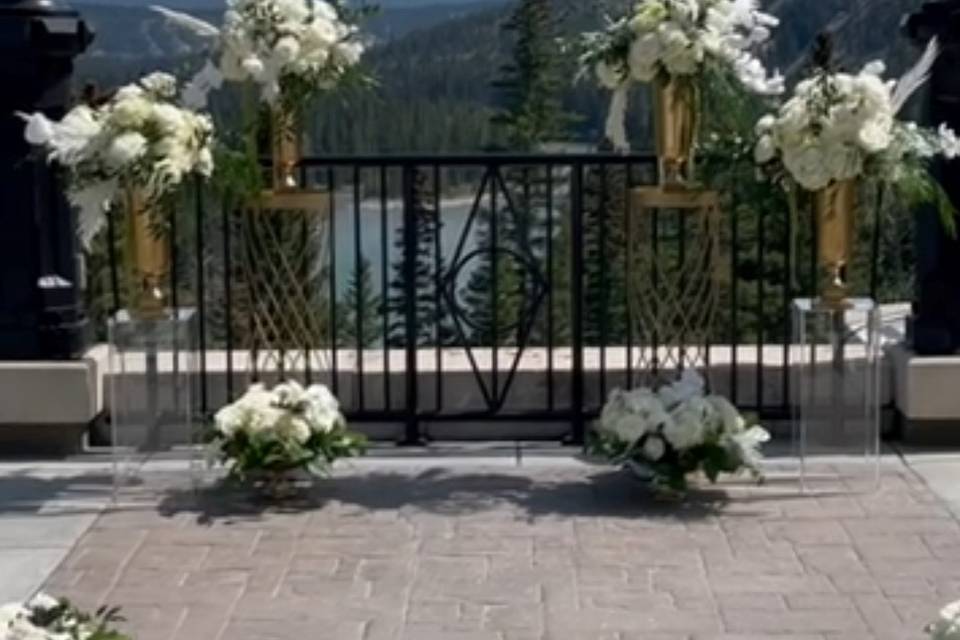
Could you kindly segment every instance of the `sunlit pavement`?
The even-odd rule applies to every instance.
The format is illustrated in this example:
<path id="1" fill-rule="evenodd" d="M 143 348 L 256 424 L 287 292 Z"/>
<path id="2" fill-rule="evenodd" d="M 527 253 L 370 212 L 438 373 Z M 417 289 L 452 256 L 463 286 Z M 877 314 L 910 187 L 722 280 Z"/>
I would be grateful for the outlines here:
<path id="1" fill-rule="evenodd" d="M 21 598 L 46 578 L 45 589 L 91 609 L 101 604 L 120 605 L 137 639 L 378 639 L 603 640 L 706 638 L 843 638 L 923 638 L 922 628 L 945 601 L 960 597 L 960 525 L 934 489 L 953 499 L 960 476 L 960 455 L 911 455 L 885 457 L 880 489 L 872 493 L 801 493 L 794 478 L 776 475 L 762 488 L 738 480 L 695 491 L 682 503 L 657 500 L 629 475 L 564 457 L 452 458 L 369 459 L 342 468 L 297 500 L 273 508 L 243 492 L 222 488 L 192 488 L 194 478 L 173 462 L 144 468 L 142 482 L 111 503 L 111 468 L 105 462 L 3 465 L 0 477 L 0 571 L 3 599 Z"/>

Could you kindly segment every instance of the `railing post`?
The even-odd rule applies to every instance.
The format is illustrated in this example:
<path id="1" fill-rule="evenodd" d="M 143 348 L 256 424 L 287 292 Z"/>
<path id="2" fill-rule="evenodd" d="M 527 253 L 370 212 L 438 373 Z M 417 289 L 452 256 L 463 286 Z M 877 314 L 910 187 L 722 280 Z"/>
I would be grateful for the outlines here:
<path id="1" fill-rule="evenodd" d="M 572 431 L 569 444 L 580 445 L 585 444 L 585 399 L 583 317 L 583 278 L 584 266 L 583 243 L 583 164 L 577 163 L 573 168 L 571 179 L 571 312 L 572 358 L 571 395 Z"/>
<path id="2" fill-rule="evenodd" d="M 418 347 L 416 272 L 417 266 L 417 226 L 415 202 L 415 183 L 417 167 L 412 164 L 404 164 L 402 175 L 403 205 L 403 255 L 405 348 L 406 352 L 405 383 L 406 398 L 405 407 L 405 432 L 401 444 L 405 446 L 419 446 L 423 444 L 419 426 Z"/>

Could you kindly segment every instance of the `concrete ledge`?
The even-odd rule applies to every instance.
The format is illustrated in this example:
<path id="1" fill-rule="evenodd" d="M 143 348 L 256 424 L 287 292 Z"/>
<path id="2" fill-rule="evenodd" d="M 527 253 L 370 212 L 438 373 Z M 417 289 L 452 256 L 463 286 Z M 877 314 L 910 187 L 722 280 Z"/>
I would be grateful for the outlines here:
<path id="1" fill-rule="evenodd" d="M 93 359 L 86 358 L 80 361 L 66 362 L 0 362 L 0 425 L 24 425 L 87 424 L 99 414 L 98 389 L 101 373 Z"/>
<path id="2" fill-rule="evenodd" d="M 919 357 L 904 345 L 896 345 L 887 350 L 893 373 L 894 389 L 896 405 L 900 413 L 904 440 L 911 443 L 946 445 L 960 445 L 960 356 Z"/>
<path id="3" fill-rule="evenodd" d="M 64 362 L 0 362 L 0 451 L 18 455 L 63 455 L 79 452 L 82 448 L 84 435 L 89 425 L 100 414 L 102 403 L 99 391 L 103 372 L 93 359 L 86 358 L 80 361 Z"/>

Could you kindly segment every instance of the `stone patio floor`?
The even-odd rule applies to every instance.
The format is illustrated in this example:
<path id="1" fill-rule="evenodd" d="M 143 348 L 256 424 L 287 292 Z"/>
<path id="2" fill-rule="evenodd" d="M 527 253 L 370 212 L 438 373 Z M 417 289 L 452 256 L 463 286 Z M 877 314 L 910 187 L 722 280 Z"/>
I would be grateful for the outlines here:
<path id="1" fill-rule="evenodd" d="M 881 490 L 871 494 L 800 494 L 794 481 L 776 478 L 761 488 L 737 481 L 694 492 L 685 504 L 655 501 L 632 477 L 567 459 L 532 460 L 518 466 L 509 461 L 369 460 L 342 469 L 302 499 L 278 508 L 223 488 L 194 493 L 183 486 L 183 474 L 149 473 L 133 499 L 88 517 L 90 525 L 45 583 L 45 589 L 91 608 L 103 604 L 120 605 L 137 640 L 551 640 L 810 639 L 923 638 L 922 628 L 945 602 L 960 597 L 960 526 L 950 507 L 913 468 L 894 457 L 885 462 Z M 51 533 L 62 528 L 57 510 L 49 511 Z"/>

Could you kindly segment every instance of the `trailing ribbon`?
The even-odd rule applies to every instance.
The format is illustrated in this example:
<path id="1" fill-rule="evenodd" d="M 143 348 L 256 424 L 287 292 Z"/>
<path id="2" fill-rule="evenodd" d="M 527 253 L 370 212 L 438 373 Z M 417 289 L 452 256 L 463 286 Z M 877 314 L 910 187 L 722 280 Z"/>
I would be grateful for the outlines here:
<path id="1" fill-rule="evenodd" d="M 613 91 L 609 113 L 607 118 L 605 131 L 607 139 L 611 142 L 616 152 L 627 153 L 630 149 L 626 128 L 626 117 L 629 100 L 629 85 L 625 83 L 619 86 Z"/>

